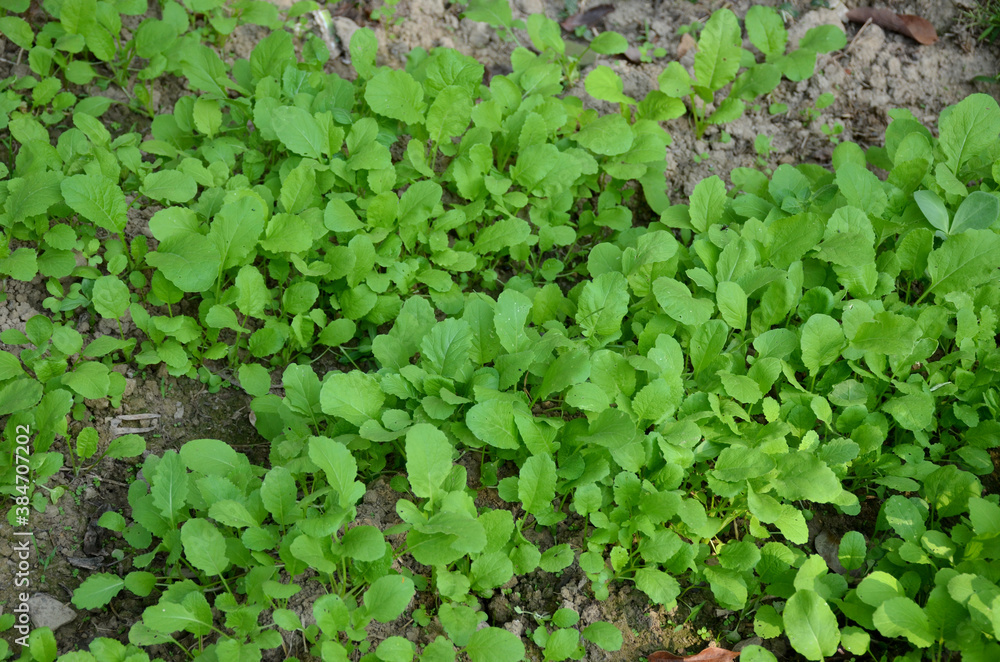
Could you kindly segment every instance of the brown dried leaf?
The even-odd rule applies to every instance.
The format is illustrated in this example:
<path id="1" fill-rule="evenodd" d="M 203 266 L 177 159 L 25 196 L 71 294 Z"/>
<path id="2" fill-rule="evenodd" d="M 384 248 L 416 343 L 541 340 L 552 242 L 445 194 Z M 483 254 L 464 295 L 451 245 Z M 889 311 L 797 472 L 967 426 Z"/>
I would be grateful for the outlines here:
<path id="1" fill-rule="evenodd" d="M 697 44 L 693 37 L 689 33 L 685 33 L 682 37 L 677 49 L 676 55 L 678 59 L 683 58 L 686 53 L 695 48 L 696 48 Z"/>
<path id="2" fill-rule="evenodd" d="M 561 25 L 565 30 L 570 31 L 574 30 L 578 27 L 586 26 L 589 27 L 596 24 L 609 14 L 614 11 L 613 5 L 607 4 L 599 5 L 577 13 L 564 20 Z"/>
<path id="3" fill-rule="evenodd" d="M 731 662 L 739 657 L 740 653 L 716 647 L 709 647 L 696 654 L 684 657 L 680 656 L 664 651 L 655 652 L 648 657 L 649 662 Z"/>
<path id="4" fill-rule="evenodd" d="M 930 45 L 939 40 L 934 26 L 927 20 L 921 17 L 907 14 L 901 15 L 887 9 L 857 8 L 850 10 L 847 14 L 847 19 L 852 22 L 859 23 L 864 23 L 870 20 L 884 29 L 896 32 L 912 38 L 922 45 Z"/>

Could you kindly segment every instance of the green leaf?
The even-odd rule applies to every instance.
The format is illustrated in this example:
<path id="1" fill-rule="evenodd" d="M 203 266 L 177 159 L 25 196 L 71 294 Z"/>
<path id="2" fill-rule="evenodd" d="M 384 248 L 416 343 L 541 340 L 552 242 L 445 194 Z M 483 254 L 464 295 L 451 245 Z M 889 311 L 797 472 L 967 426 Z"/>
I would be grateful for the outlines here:
<path id="1" fill-rule="evenodd" d="M 665 609 L 670 610 L 676 606 L 676 599 L 680 594 L 680 587 L 677 581 L 665 572 L 653 568 L 645 567 L 636 571 L 635 576 L 636 586 L 645 593 L 656 604 L 663 605 Z"/>
<path id="2" fill-rule="evenodd" d="M 417 497 L 428 498 L 434 503 L 441 487 L 447 478 L 452 468 L 452 456 L 454 448 L 443 432 L 428 424 L 419 424 L 414 426 L 407 432 L 405 442 L 407 477 L 410 483 L 410 489 Z"/>
<path id="3" fill-rule="evenodd" d="M 187 442 L 180 448 L 180 456 L 189 470 L 208 475 L 226 476 L 235 475 L 244 468 L 246 462 L 240 463 L 241 456 L 227 443 L 214 439 L 195 439 Z"/>
<path id="4" fill-rule="evenodd" d="M 364 562 L 374 562 L 384 557 L 386 553 L 386 543 L 384 537 L 379 529 L 373 526 L 362 525 L 353 527 L 346 531 L 341 541 L 345 552 L 350 558 Z"/>
<path id="5" fill-rule="evenodd" d="M 194 89 L 209 93 L 218 98 L 227 98 L 226 89 L 233 86 L 227 75 L 227 67 L 217 53 L 211 48 L 202 44 L 187 45 L 182 52 L 180 64 L 183 75 L 187 78 L 189 86 Z"/>
<path id="6" fill-rule="evenodd" d="M 259 41 L 252 51 L 250 58 L 250 68 L 252 76 L 256 81 L 269 75 L 279 80 L 287 63 L 295 57 L 295 50 L 290 33 L 283 30 L 276 30 L 265 38 Z"/>
<path id="7" fill-rule="evenodd" d="M 478 591 L 486 591 L 503 585 L 513 577 L 514 569 L 513 564 L 505 552 L 496 551 L 483 554 L 474 560 L 471 565 L 469 577 L 473 590 Z"/>
<path id="8" fill-rule="evenodd" d="M 222 259 L 221 268 L 225 270 L 242 265 L 247 257 L 256 246 L 264 227 L 264 202 L 255 195 L 245 195 L 232 202 L 225 204 L 212 221 L 208 236 L 215 244 Z"/>
<path id="9" fill-rule="evenodd" d="M 831 503 L 842 493 L 841 483 L 834 472 L 817 455 L 803 451 L 790 452 L 777 456 L 777 477 L 774 481 L 777 494 L 788 500 L 808 500 L 820 503 Z"/>
<path id="10" fill-rule="evenodd" d="M 190 201 L 197 194 L 197 184 L 193 177 L 185 173 L 175 170 L 153 171 L 145 177 L 140 192 L 148 198 L 161 202 L 182 203 Z"/>
<path id="11" fill-rule="evenodd" d="M 86 362 L 77 364 L 73 372 L 63 377 L 63 383 L 77 393 L 89 399 L 95 399 L 105 397 L 109 395 L 110 380 L 108 375 L 110 371 L 106 365 L 96 362 Z"/>
<path id="12" fill-rule="evenodd" d="M 297 493 L 297 487 L 290 471 L 284 467 L 278 466 L 270 469 L 265 476 L 260 489 L 261 500 L 264 506 L 278 524 L 291 524 L 298 518 Z"/>
<path id="13" fill-rule="evenodd" d="M 369 616 L 380 623 L 388 623 L 400 616 L 409 604 L 415 593 L 414 581 L 400 575 L 393 574 L 382 576 L 373 582 L 363 596 L 363 602 L 366 607 Z"/>
<path id="14" fill-rule="evenodd" d="M 554 361 L 547 368 L 538 392 L 538 398 L 544 399 L 553 393 L 560 393 L 570 386 L 581 383 L 587 380 L 590 374 L 590 353 L 580 349 L 571 349 L 561 355 Z"/>
<path id="15" fill-rule="evenodd" d="M 820 53 L 825 53 L 841 49 L 847 44 L 845 31 L 840 27 L 832 25 L 819 25 L 808 30 L 799 43 L 799 49 L 804 49 Z"/>
<path id="16" fill-rule="evenodd" d="M 891 313 L 884 312 L 876 314 L 872 321 L 863 323 L 858 326 L 851 343 L 853 347 L 866 352 L 875 352 L 888 355 L 908 355 L 922 335 L 919 325 L 913 320 L 907 317 Z"/>
<path id="17" fill-rule="evenodd" d="M 866 543 L 863 534 L 856 531 L 849 531 L 842 536 L 838 550 L 838 559 L 844 569 L 848 571 L 854 570 L 863 566 L 867 553 Z"/>
<path id="18" fill-rule="evenodd" d="M 34 216 L 45 214 L 53 204 L 63 201 L 60 189 L 63 178 L 62 174 L 57 172 L 46 172 L 37 174 L 27 178 L 17 178 L 9 180 L 7 186 L 8 197 L 4 203 L 4 209 L 6 213 L 5 224 L 21 221 Z M 57 248 L 70 249 L 74 246 L 59 245 L 50 244 Z"/>
<path id="19" fill-rule="evenodd" d="M 888 205 L 888 199 L 880 181 L 875 175 L 864 167 L 851 162 L 840 164 L 836 171 L 836 180 L 838 186 L 850 205 L 866 211 L 869 215 L 880 216 Z"/>
<path id="20" fill-rule="evenodd" d="M 211 612 L 203 595 L 199 593 L 192 593 L 184 600 L 184 604 L 162 601 L 145 609 L 142 614 L 142 622 L 150 629 L 167 634 L 182 630 L 205 634 L 211 631 Z"/>
<path id="21" fill-rule="evenodd" d="M 937 194 L 932 191 L 924 190 L 914 192 L 913 197 L 918 206 L 925 217 L 932 226 L 938 230 L 947 233 L 950 225 L 950 217 L 947 209 L 944 203 Z"/>
<path id="22" fill-rule="evenodd" d="M 679 62 L 673 61 L 668 64 L 660 74 L 657 79 L 660 91 L 670 97 L 679 99 L 686 97 L 691 94 L 691 81 L 690 76 L 685 68 Z"/>
<path id="23" fill-rule="evenodd" d="M 596 277 L 585 285 L 579 297 L 576 319 L 586 337 L 600 336 L 617 339 L 621 332 L 622 321 L 628 310 L 629 299 L 626 278 L 619 272 L 607 272 Z"/>
<path id="24" fill-rule="evenodd" d="M 938 468 L 925 477 L 922 489 L 923 495 L 940 517 L 948 517 L 964 513 L 970 499 L 980 497 L 982 486 L 976 476 L 953 465 L 945 465 Z"/>
<path id="25" fill-rule="evenodd" d="M 467 89 L 456 85 L 450 85 L 441 90 L 428 110 L 426 126 L 434 146 L 450 141 L 453 137 L 463 135 L 469 123 L 473 107 L 473 101 Z"/>
<path id="26" fill-rule="evenodd" d="M 903 636 L 912 644 L 920 648 L 929 648 L 937 639 L 931 629 L 927 614 L 912 599 L 905 597 L 893 597 L 880 604 L 872 617 L 872 621 L 881 634 L 887 637 L 896 637 Z"/>
<path id="27" fill-rule="evenodd" d="M 741 31 L 735 14 L 730 9 L 722 9 L 712 13 L 705 25 L 700 36 L 694 64 L 694 71 L 698 86 L 702 87 L 714 92 L 733 81 L 740 66 L 741 54 Z"/>
<path id="28" fill-rule="evenodd" d="M 996 195 L 980 191 L 974 191 L 964 200 L 956 212 L 948 233 L 953 235 L 970 230 L 984 230 L 991 227 L 1000 217 L 1000 200 Z"/>
<path id="29" fill-rule="evenodd" d="M 970 291 L 996 277 L 997 267 L 996 255 L 1000 249 L 1000 236 L 989 230 L 970 230 L 948 238 L 940 247 L 930 253 L 927 270 L 932 282 L 922 295 L 921 299 L 934 291 L 939 297 L 957 291 Z"/>
<path id="30" fill-rule="evenodd" d="M 490 255 L 524 242 L 531 234 L 530 225 L 522 219 L 516 218 L 506 218 L 491 224 L 481 229 L 477 234 L 473 250 L 482 255 Z"/>
<path id="31" fill-rule="evenodd" d="M 519 474 L 518 489 L 518 496 L 526 511 L 537 516 L 545 516 L 552 511 L 552 501 L 555 497 L 556 473 L 555 463 L 549 455 L 533 455 L 524 463 Z"/>
<path id="32" fill-rule="evenodd" d="M 369 79 L 375 70 L 378 41 L 373 31 L 369 28 L 360 28 L 354 32 L 350 40 L 349 49 L 352 65 L 362 79 Z"/>
<path id="33" fill-rule="evenodd" d="M 893 598 L 902 596 L 904 592 L 902 585 L 894 576 L 882 571 L 875 571 L 863 579 L 857 588 L 857 595 L 860 600 L 871 607 L 876 607 Z"/>
<path id="34" fill-rule="evenodd" d="M 524 295 L 511 289 L 506 289 L 498 298 L 494 315 L 494 326 L 501 345 L 507 352 L 514 353 L 528 349 L 529 340 L 524 327 L 531 309 L 531 301 Z"/>
<path id="35" fill-rule="evenodd" d="M 207 520 L 200 518 L 193 518 L 185 522 L 181 528 L 181 540 L 185 555 L 191 565 L 209 575 L 221 575 L 230 564 L 226 551 L 226 542 L 222 535 L 214 525 Z"/>
<path id="36" fill-rule="evenodd" d="M 176 523 L 178 515 L 182 514 L 188 494 L 188 474 L 180 456 L 176 451 L 167 450 L 156 466 L 152 480 L 150 491 L 154 503 L 162 515 L 173 523 Z"/>
<path id="37" fill-rule="evenodd" d="M 905 429 L 913 431 L 929 429 L 933 423 L 935 408 L 934 399 L 932 395 L 925 393 L 912 393 L 891 399 L 883 405 L 882 409 L 893 416 L 896 422 Z"/>
<path id="38" fill-rule="evenodd" d="M 809 660 L 819 661 L 835 653 L 840 641 L 840 633 L 836 618 L 829 606 L 815 591 L 806 589 L 797 591 L 788 601 L 783 612 L 783 620 L 786 633 L 793 648 Z"/>
<path id="39" fill-rule="evenodd" d="M 463 13 L 463 17 L 473 21 L 484 22 L 496 28 L 511 28 L 513 23 L 511 8 L 507 0 L 471 0 L 468 4 L 468 9 Z"/>
<path id="40" fill-rule="evenodd" d="M 525 658 L 525 648 L 519 637 L 505 630 L 494 627 L 487 627 L 474 632 L 469 639 L 465 652 L 469 658 L 470 662 L 519 662 Z"/>
<path id="41" fill-rule="evenodd" d="M 378 114 L 411 124 L 422 123 L 425 106 L 423 99 L 424 93 L 422 86 L 407 72 L 393 69 L 383 69 L 366 84 L 364 97 L 371 109 Z"/>
<path id="42" fill-rule="evenodd" d="M 711 318 L 715 311 L 714 303 L 708 299 L 695 298 L 684 284 L 672 278 L 664 276 L 656 279 L 653 283 L 652 290 L 656 300 L 666 314 L 681 323 L 690 326 L 698 326 L 703 324 Z"/>
<path id="43" fill-rule="evenodd" d="M 368 420 L 378 417 L 385 399 L 384 395 L 377 381 L 371 376 L 358 370 L 354 370 L 348 373 L 330 372 L 323 384 L 320 395 L 321 406 L 324 413 L 341 418 L 356 426 L 360 426 Z"/>
<path id="44" fill-rule="evenodd" d="M 566 46 L 560 35 L 560 25 L 543 14 L 536 14 L 528 16 L 527 27 L 530 39 L 538 51 L 550 50 L 560 54 L 565 54 Z"/>
<path id="45" fill-rule="evenodd" d="M 77 455 L 83 459 L 87 459 L 91 457 L 96 453 L 98 444 L 98 434 L 96 429 L 92 427 L 85 427 L 80 432 L 77 438 L 75 451 Z"/>
<path id="46" fill-rule="evenodd" d="M 91 299 L 98 314 L 105 318 L 121 319 L 130 304 L 130 297 L 127 285 L 118 278 L 111 276 L 103 276 L 95 279 Z"/>
<path id="47" fill-rule="evenodd" d="M 613 114 L 600 117 L 585 125 L 574 137 L 580 145 L 597 154 L 606 155 L 614 155 L 623 154 L 631 148 L 634 140 L 633 130 L 624 117 L 618 114 Z"/>
<path id="48" fill-rule="evenodd" d="M 193 110 L 193 123 L 196 130 L 200 133 L 212 138 L 218 133 L 222 123 L 222 112 L 218 101 L 213 99 L 201 98 L 195 102 Z M 167 171 L 162 174 L 168 174 L 175 171 Z M 153 199 L 159 199 L 152 195 L 148 195 Z"/>
<path id="49" fill-rule="evenodd" d="M 377 658 L 383 662 L 412 662 L 415 651 L 415 645 L 407 639 L 398 635 L 394 635 L 387 638 L 380 642 L 376 649 L 375 654 Z"/>
<path id="50" fill-rule="evenodd" d="M 282 106 L 274 109 L 272 113 L 272 127 L 282 144 L 294 153 L 314 159 L 320 159 L 322 155 L 328 148 L 328 142 L 321 127 L 312 114 L 300 108 L 293 106 Z"/>
<path id="51" fill-rule="evenodd" d="M 0 33 L 20 48 L 26 50 L 31 50 L 34 39 L 34 34 L 28 22 L 21 18 L 16 16 L 5 16 L 0 19 Z"/>
<path id="52" fill-rule="evenodd" d="M 104 229 L 117 234 L 123 231 L 127 222 L 125 197 L 118 185 L 102 175 L 87 175 L 81 174 L 63 179 L 60 186 L 64 200 L 76 213 Z"/>
<path id="53" fill-rule="evenodd" d="M 718 374 L 722 383 L 727 395 L 744 404 L 754 404 L 762 398 L 763 394 L 757 382 L 745 375 L 734 375 L 720 370 Z"/>
<path id="54" fill-rule="evenodd" d="M 742 330 L 746 328 L 748 305 L 747 295 L 737 283 L 730 281 L 719 282 L 716 289 L 716 300 L 722 319 L 732 328 Z"/>
<path id="55" fill-rule="evenodd" d="M 105 573 L 98 573 L 90 576 L 86 579 L 74 590 L 72 600 L 73 604 L 80 609 L 97 609 L 106 605 L 125 587 L 125 581 L 116 575 Z"/>
<path id="56" fill-rule="evenodd" d="M 34 406 L 41 400 L 43 393 L 42 385 L 37 380 L 25 377 L 9 382 L 0 388 L 0 416 L 27 410 Z"/>
<path id="57" fill-rule="evenodd" d="M 610 68 L 604 65 L 599 65 L 590 72 L 585 80 L 585 89 L 588 94 L 596 99 L 616 103 L 624 103 L 635 104 L 634 99 L 623 94 L 624 85 L 620 77 Z"/>
<path id="58" fill-rule="evenodd" d="M 748 593 L 745 583 L 741 575 L 736 570 L 714 566 L 706 566 L 704 570 L 706 578 L 709 582 L 714 596 L 719 605 L 725 608 L 738 610 L 745 607 Z"/>
<path id="59" fill-rule="evenodd" d="M 345 508 L 353 505 L 364 494 L 364 487 L 355 480 L 357 476 L 357 462 L 343 443 L 324 437 L 309 437 L 309 458 L 325 473 L 330 486 L 340 495 L 340 505 Z"/>
<path id="60" fill-rule="evenodd" d="M 621 631 L 613 624 L 601 621 L 595 621 L 582 630 L 582 637 L 606 651 L 611 652 L 619 651 L 623 643 L 623 637 Z"/>
<path id="61" fill-rule="evenodd" d="M 515 450 L 520 448 L 513 412 L 513 406 L 510 401 L 498 399 L 491 399 L 477 404 L 470 408 L 466 415 L 466 423 L 469 429 L 477 438 L 486 443 L 497 448 Z"/>
<path id="62" fill-rule="evenodd" d="M 46 626 L 33 628 L 28 637 L 28 649 L 32 659 L 36 662 L 53 662 L 57 659 L 58 653 L 58 647 L 52 630 Z"/>
<path id="63" fill-rule="evenodd" d="M 976 92 L 942 113 L 940 123 L 940 145 L 948 160 L 947 165 L 956 174 L 967 161 L 994 145 L 1000 130 L 1000 104 L 991 96 Z"/>
<path id="64" fill-rule="evenodd" d="M 468 363 L 472 348 L 472 332 L 468 323 L 462 320 L 448 319 L 434 325 L 430 333 L 426 335 L 420 345 L 420 354 L 425 358 L 436 373 L 444 377 L 453 378 L 457 377 L 460 370 Z"/>
<path id="65" fill-rule="evenodd" d="M 762 52 L 769 59 L 784 54 L 788 37 L 782 18 L 773 8 L 755 5 L 748 10 L 745 17 L 745 26 L 748 37 L 752 44 Z"/>
<path id="66" fill-rule="evenodd" d="M 130 434 L 115 438 L 111 441 L 105 454 L 106 457 L 114 459 L 124 459 L 140 456 L 146 449 L 145 439 L 136 434 Z"/>
<path id="67" fill-rule="evenodd" d="M 794 82 L 799 82 L 807 79 L 812 76 L 815 70 L 816 60 L 816 52 L 810 49 L 806 49 L 800 48 L 776 59 L 774 62 L 788 79 Z"/>
<path id="68" fill-rule="evenodd" d="M 628 49 L 628 43 L 625 37 L 616 32 L 610 31 L 604 31 L 597 35 L 590 43 L 590 49 L 597 53 L 608 55 L 620 54 L 625 53 Z"/>
<path id="69" fill-rule="evenodd" d="M 691 219 L 691 223 L 695 230 L 702 232 L 707 231 L 708 227 L 720 221 L 725 209 L 727 196 L 725 185 L 719 176 L 713 175 L 699 181 L 691 195 L 689 212 Z"/>
<path id="70" fill-rule="evenodd" d="M 218 276 L 221 259 L 218 249 L 212 239 L 196 232 L 183 232 L 171 236 L 161 241 L 156 251 L 147 254 L 146 260 L 149 265 L 157 268 L 174 286 L 185 292 L 201 292 L 210 288 L 215 282 Z"/>
<path id="71" fill-rule="evenodd" d="M 823 314 L 815 314 L 810 317 L 801 328 L 801 338 L 802 360 L 812 375 L 816 375 L 820 368 L 834 362 L 839 356 L 846 343 L 843 331 L 839 323 L 830 316 Z"/>

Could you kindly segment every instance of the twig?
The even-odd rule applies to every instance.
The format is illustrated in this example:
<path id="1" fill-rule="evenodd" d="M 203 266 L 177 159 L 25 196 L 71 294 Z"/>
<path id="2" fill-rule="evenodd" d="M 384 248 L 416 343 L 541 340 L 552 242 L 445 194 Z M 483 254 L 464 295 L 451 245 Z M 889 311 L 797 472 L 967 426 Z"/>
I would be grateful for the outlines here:
<path id="1" fill-rule="evenodd" d="M 852 39 L 850 43 L 844 50 L 845 52 L 851 50 L 858 39 L 861 35 L 872 23 L 872 19 L 870 17 L 859 29 Z"/>

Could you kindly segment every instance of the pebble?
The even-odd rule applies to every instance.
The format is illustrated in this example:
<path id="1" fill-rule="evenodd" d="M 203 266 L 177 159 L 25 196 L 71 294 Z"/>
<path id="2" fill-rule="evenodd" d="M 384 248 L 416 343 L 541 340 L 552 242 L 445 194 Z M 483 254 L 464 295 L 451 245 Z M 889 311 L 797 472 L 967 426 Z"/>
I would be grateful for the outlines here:
<path id="1" fill-rule="evenodd" d="M 348 17 L 334 17 L 332 20 L 334 31 L 344 50 L 348 52 L 351 39 L 354 33 L 359 29 L 359 25 Z"/>
<path id="2" fill-rule="evenodd" d="M 525 15 L 540 14 L 545 14 L 543 0 L 515 0 L 516 7 Z"/>
<path id="3" fill-rule="evenodd" d="M 463 19 L 461 23 L 467 35 L 468 43 L 475 48 L 484 48 L 490 44 L 492 34 L 490 26 L 485 23 Z"/>
<path id="4" fill-rule="evenodd" d="M 28 601 L 31 619 L 36 627 L 49 627 L 53 632 L 64 625 L 74 620 L 76 616 L 76 612 L 65 605 L 58 600 L 44 593 L 35 593 Z"/>

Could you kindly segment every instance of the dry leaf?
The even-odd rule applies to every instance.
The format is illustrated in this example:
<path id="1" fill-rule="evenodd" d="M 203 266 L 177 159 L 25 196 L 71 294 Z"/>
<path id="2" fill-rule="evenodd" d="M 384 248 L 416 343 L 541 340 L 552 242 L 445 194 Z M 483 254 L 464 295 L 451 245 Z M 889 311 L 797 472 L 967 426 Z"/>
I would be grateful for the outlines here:
<path id="1" fill-rule="evenodd" d="M 930 45 L 939 40 L 934 26 L 927 20 L 918 16 L 906 14 L 898 14 L 888 9 L 857 8 L 850 10 L 847 14 L 847 19 L 852 22 L 859 23 L 864 23 L 869 20 L 885 29 L 899 33 L 912 38 L 922 45 Z"/>
<path id="2" fill-rule="evenodd" d="M 564 20 L 561 25 L 566 31 L 572 31 L 579 27 L 586 26 L 588 27 L 596 24 L 609 14 L 614 11 L 614 7 L 608 3 L 603 5 L 599 5 L 577 13 Z"/>
<path id="3" fill-rule="evenodd" d="M 649 662 L 731 662 L 739 657 L 740 653 L 716 647 L 709 647 L 699 653 L 692 655 L 683 657 L 664 651 L 656 652 L 648 657 Z"/>
<path id="4" fill-rule="evenodd" d="M 696 47 L 696 41 L 689 33 L 685 33 L 682 37 L 677 49 L 677 59 L 683 58 L 685 54 Z"/>

